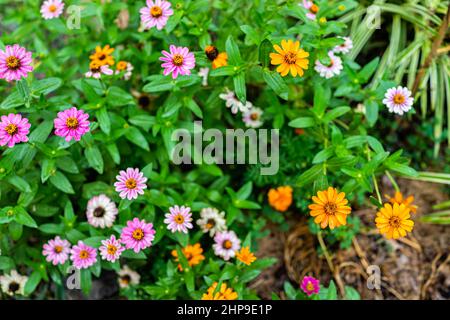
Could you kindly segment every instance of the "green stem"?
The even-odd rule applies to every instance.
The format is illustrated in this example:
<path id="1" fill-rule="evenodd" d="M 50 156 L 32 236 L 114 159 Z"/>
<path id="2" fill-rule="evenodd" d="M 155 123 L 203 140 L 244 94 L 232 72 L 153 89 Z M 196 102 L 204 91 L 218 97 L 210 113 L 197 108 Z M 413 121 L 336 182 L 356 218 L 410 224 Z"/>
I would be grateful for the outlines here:
<path id="1" fill-rule="evenodd" d="M 387 176 L 391 182 L 396 192 L 400 192 L 400 189 L 398 185 L 393 177 L 387 169 L 385 172 Z"/>

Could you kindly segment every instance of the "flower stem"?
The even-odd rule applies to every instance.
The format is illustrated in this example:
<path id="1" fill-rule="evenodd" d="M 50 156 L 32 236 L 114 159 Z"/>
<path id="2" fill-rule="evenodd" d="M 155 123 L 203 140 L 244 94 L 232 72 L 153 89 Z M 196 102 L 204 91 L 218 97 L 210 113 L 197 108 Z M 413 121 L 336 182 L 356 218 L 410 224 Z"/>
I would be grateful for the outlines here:
<path id="1" fill-rule="evenodd" d="M 393 177 L 387 169 L 385 172 L 387 176 L 392 184 L 396 192 L 400 192 L 400 189 L 398 185 Z"/>

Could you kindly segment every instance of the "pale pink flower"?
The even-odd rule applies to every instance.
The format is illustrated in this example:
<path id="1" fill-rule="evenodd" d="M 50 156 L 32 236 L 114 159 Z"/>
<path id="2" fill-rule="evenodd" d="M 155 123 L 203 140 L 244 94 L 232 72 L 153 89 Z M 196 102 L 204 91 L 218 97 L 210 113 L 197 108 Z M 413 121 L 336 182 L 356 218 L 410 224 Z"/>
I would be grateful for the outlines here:
<path id="1" fill-rule="evenodd" d="M 40 11 L 44 19 L 51 19 L 59 17 L 63 12 L 64 7 L 64 3 L 60 0 L 46 0 L 48 1 L 44 1 L 41 7 Z"/>
<path id="2" fill-rule="evenodd" d="M 139 220 L 137 217 L 132 220 L 127 222 L 127 226 L 122 229 L 120 241 L 124 244 L 127 249 L 133 249 L 137 253 L 146 248 L 150 247 L 154 239 L 155 231 L 152 223 L 146 223 L 145 220 Z"/>
<path id="3" fill-rule="evenodd" d="M 78 241 L 78 244 L 73 246 L 71 250 L 71 255 L 70 259 L 71 259 L 75 268 L 80 269 L 85 269 L 93 265 L 97 262 L 97 253 L 96 249 L 86 245 L 82 241 Z"/>
<path id="4" fill-rule="evenodd" d="M 21 114 L 15 114 L 11 113 L 7 116 L 1 116 L 0 129 L 0 146 L 6 145 L 11 148 L 16 144 L 22 142 L 28 142 L 28 136 L 30 125 L 27 118 L 22 118 Z"/>
<path id="5" fill-rule="evenodd" d="M 19 80 L 22 78 L 26 78 L 33 69 L 31 65 L 32 61 L 32 53 L 27 51 L 22 47 L 17 44 L 12 45 L 14 46 L 7 45 L 4 50 L 6 51 L 0 50 L 0 78 L 2 78 L 9 82 L 13 80 Z"/>
<path id="6" fill-rule="evenodd" d="M 98 195 L 100 196 L 95 196 L 88 201 L 87 206 L 86 216 L 89 224 L 95 227 L 102 228 L 108 228 L 112 227 L 118 213 L 118 210 L 114 202 L 104 194 Z"/>
<path id="7" fill-rule="evenodd" d="M 177 47 L 173 45 L 170 45 L 170 53 L 164 50 L 162 51 L 163 57 L 160 57 L 160 60 L 164 62 L 161 66 L 164 68 L 163 74 L 166 76 L 172 73 L 172 78 L 175 79 L 180 75 L 190 75 L 192 71 L 189 71 L 195 67 L 195 58 L 193 53 L 188 51 L 190 50 L 186 47 Z"/>
<path id="8" fill-rule="evenodd" d="M 313 294 L 318 294 L 320 289 L 319 282 L 319 280 L 309 276 L 305 276 L 302 281 L 301 285 L 301 289 L 309 296 L 311 296 Z"/>
<path id="9" fill-rule="evenodd" d="M 243 113 L 242 119 L 246 126 L 246 127 L 255 128 L 262 126 L 263 122 L 261 119 L 263 112 L 260 108 L 256 107 L 252 107 L 252 108 L 245 111 Z"/>
<path id="10" fill-rule="evenodd" d="M 127 168 L 126 171 L 121 170 L 116 177 L 118 181 L 114 183 L 115 188 L 118 193 L 119 191 L 119 196 L 123 199 L 127 198 L 129 200 L 136 199 L 138 196 L 138 194 L 142 195 L 147 187 L 146 182 L 147 178 L 142 175 L 144 174 L 138 170 L 140 169 Z"/>
<path id="11" fill-rule="evenodd" d="M 316 60 L 315 65 L 315 70 L 319 73 L 321 77 L 328 79 L 340 74 L 340 73 L 343 68 L 343 66 L 342 61 L 340 57 L 334 55 L 332 51 L 331 50 L 328 54 L 328 55 L 330 59 L 330 63 L 327 65 L 322 64 L 319 60 Z"/>
<path id="12" fill-rule="evenodd" d="M 85 73 L 85 77 L 90 78 L 100 79 L 102 75 L 102 74 L 107 75 L 111 75 L 115 72 L 111 69 L 110 69 L 109 65 L 105 65 L 99 66 L 99 65 L 95 63 L 91 63 L 90 69 L 89 71 Z"/>
<path id="13" fill-rule="evenodd" d="M 147 0 L 146 3 L 147 6 L 140 9 L 141 21 L 145 29 L 149 29 L 156 26 L 157 29 L 160 30 L 164 28 L 168 21 L 169 17 L 173 15 L 173 11 L 171 8 L 171 3 L 167 1 L 163 0 Z"/>
<path id="14" fill-rule="evenodd" d="M 90 130 L 89 126 L 90 122 L 88 121 L 89 115 L 82 110 L 72 107 L 72 108 L 59 112 L 56 119 L 54 119 L 55 133 L 58 136 L 65 137 L 66 141 L 74 140 L 79 141 L 84 134 Z"/>
<path id="15" fill-rule="evenodd" d="M 122 253 L 125 249 L 126 248 L 121 245 L 120 239 L 115 239 L 117 238 L 113 235 L 108 239 L 100 241 L 102 242 L 102 246 L 99 248 L 102 259 L 105 260 L 115 263 L 114 262 L 119 259 Z"/>
<path id="16" fill-rule="evenodd" d="M 344 43 L 340 45 L 335 46 L 335 47 L 332 51 L 335 53 L 342 53 L 346 54 L 350 52 L 353 47 L 353 43 L 350 37 L 344 37 L 338 36 L 338 38 L 340 38 L 344 40 Z"/>
<path id="17" fill-rule="evenodd" d="M 182 206 L 175 205 L 175 206 L 169 208 L 170 213 L 165 214 L 166 219 L 164 221 L 167 225 L 167 229 L 171 230 L 172 233 L 179 232 L 188 233 L 188 229 L 192 229 L 193 227 L 192 222 L 191 224 L 192 218 L 192 213 L 190 213 L 191 208 Z"/>
<path id="18" fill-rule="evenodd" d="M 67 240 L 61 239 L 58 235 L 54 239 L 50 240 L 45 244 L 43 246 L 43 254 L 48 262 L 52 262 L 53 265 L 64 264 L 69 257 L 70 251 L 70 244 Z"/>
<path id="19" fill-rule="evenodd" d="M 231 258 L 235 256 L 236 251 L 240 250 L 240 245 L 241 241 L 240 240 L 233 231 L 224 231 L 222 232 L 217 232 L 214 238 L 215 244 L 213 244 L 213 248 L 216 255 L 221 257 L 227 261 Z"/>
<path id="20" fill-rule="evenodd" d="M 385 94 L 385 98 L 382 102 L 388 107 L 389 112 L 394 113 L 401 115 L 409 111 L 412 107 L 414 100 L 411 96 L 411 92 L 408 88 L 399 86 L 396 88 L 394 87 L 387 90 Z"/>

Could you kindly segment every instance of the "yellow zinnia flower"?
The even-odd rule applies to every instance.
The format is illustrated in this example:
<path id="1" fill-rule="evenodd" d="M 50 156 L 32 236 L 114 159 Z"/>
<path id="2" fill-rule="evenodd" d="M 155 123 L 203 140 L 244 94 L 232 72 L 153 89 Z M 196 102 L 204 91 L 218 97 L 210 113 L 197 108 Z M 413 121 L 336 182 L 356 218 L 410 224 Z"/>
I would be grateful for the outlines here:
<path id="1" fill-rule="evenodd" d="M 111 46 L 107 45 L 103 48 L 99 46 L 96 47 L 94 54 L 91 55 L 90 58 L 92 61 L 96 61 L 98 63 L 103 66 L 107 64 L 112 66 L 113 64 L 114 66 L 114 59 L 111 54 L 113 53 L 115 49 L 109 47 Z"/>
<path id="2" fill-rule="evenodd" d="M 333 229 L 342 225 L 346 225 L 346 218 L 351 212 L 351 207 L 347 205 L 348 201 L 345 197 L 345 192 L 338 192 L 334 187 L 330 187 L 326 190 L 317 192 L 317 196 L 313 196 L 312 199 L 314 203 L 307 207 L 311 210 L 310 215 L 314 217 L 314 222 L 321 225 L 322 230 L 328 226 Z"/>
<path id="3" fill-rule="evenodd" d="M 202 255 L 203 250 L 200 245 L 201 244 L 197 243 L 193 245 L 188 245 L 184 248 L 181 249 L 181 250 L 183 254 L 186 258 L 190 267 L 197 265 L 206 258 Z M 173 250 L 171 253 L 174 258 L 175 256 L 175 261 L 178 262 L 178 254 L 177 250 Z M 183 270 L 181 264 L 178 264 L 178 268 L 181 272 Z"/>
<path id="4" fill-rule="evenodd" d="M 249 247 L 242 247 L 241 250 L 236 252 L 236 256 L 238 260 L 247 265 L 249 265 L 255 261 L 258 260 L 252 252 L 251 253 Z"/>
<path id="5" fill-rule="evenodd" d="M 379 230 L 381 234 L 385 234 L 388 239 L 397 239 L 401 237 L 405 237 L 407 233 L 412 231 L 414 223 L 410 218 L 410 209 L 403 204 L 394 203 L 393 205 L 386 203 L 383 208 L 382 208 L 377 212 L 377 216 L 375 220 L 376 225 Z"/>
<path id="6" fill-rule="evenodd" d="M 116 66 L 116 70 L 121 71 L 123 71 L 127 69 L 128 63 L 125 61 L 119 61 Z"/>
<path id="7" fill-rule="evenodd" d="M 271 206 L 276 210 L 281 212 L 285 212 L 291 204 L 292 202 L 292 188 L 289 186 L 282 186 L 275 189 L 270 189 L 268 193 L 268 201 L 270 205 Z"/>
<path id="8" fill-rule="evenodd" d="M 293 42 L 292 40 L 281 40 L 281 49 L 279 45 L 272 46 L 279 53 L 270 53 L 271 63 L 273 65 L 279 65 L 275 71 L 279 72 L 284 78 L 290 71 L 293 77 L 299 76 L 303 76 L 304 72 L 308 67 L 309 62 L 307 58 L 309 55 L 309 53 L 300 48 L 300 42 L 298 41 Z"/>
<path id="9" fill-rule="evenodd" d="M 416 213 L 418 208 L 417 206 L 412 204 L 414 201 L 414 196 L 411 195 L 405 198 L 404 198 L 402 193 L 398 191 L 397 190 L 394 196 L 395 197 L 392 197 L 385 195 L 388 199 L 388 201 L 392 204 L 398 203 L 399 204 L 404 204 L 405 206 L 406 207 L 410 209 L 412 213 Z"/>
<path id="10" fill-rule="evenodd" d="M 223 283 L 222 284 L 219 291 L 215 293 L 218 282 L 214 282 L 212 286 L 208 288 L 207 293 L 203 294 L 202 296 L 202 300 L 236 300 L 238 297 L 237 293 L 232 290 L 232 288 L 227 288 L 227 284 Z"/>
<path id="11" fill-rule="evenodd" d="M 209 45 L 205 48 L 205 53 L 207 57 L 212 63 L 212 68 L 215 69 L 223 66 L 227 66 L 228 62 L 227 61 L 228 57 L 226 52 L 219 53 L 218 49 L 215 46 Z"/>

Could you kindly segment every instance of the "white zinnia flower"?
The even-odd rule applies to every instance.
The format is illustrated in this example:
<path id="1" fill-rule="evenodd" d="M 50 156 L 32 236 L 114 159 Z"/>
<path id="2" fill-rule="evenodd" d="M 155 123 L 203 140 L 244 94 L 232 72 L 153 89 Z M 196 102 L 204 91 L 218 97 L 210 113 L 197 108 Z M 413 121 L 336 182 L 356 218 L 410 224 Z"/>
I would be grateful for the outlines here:
<path id="1" fill-rule="evenodd" d="M 244 112 L 243 113 L 243 121 L 247 127 L 256 128 L 260 127 L 263 123 L 261 119 L 263 112 L 260 108 L 256 107 L 254 107 Z"/>
<path id="2" fill-rule="evenodd" d="M 12 270 L 9 275 L 6 275 L 0 276 L 0 285 L 3 292 L 11 296 L 16 295 L 24 295 L 24 287 L 27 281 L 28 281 L 28 277 L 20 275 L 16 270 Z"/>
<path id="3" fill-rule="evenodd" d="M 333 52 L 338 53 L 342 53 L 346 54 L 350 52 L 353 47 L 353 43 L 350 37 L 337 37 L 343 39 L 344 39 L 344 43 L 335 47 L 333 50 Z"/>
<path id="4" fill-rule="evenodd" d="M 237 99 L 234 92 L 227 89 L 226 88 L 226 92 L 219 95 L 219 99 L 225 100 L 227 108 L 231 108 L 231 113 L 235 114 L 239 111 L 244 112 L 252 108 L 253 106 L 251 102 L 247 101 L 245 105 Z"/>
<path id="5" fill-rule="evenodd" d="M 207 86 L 208 84 L 208 79 L 209 71 L 210 69 L 206 67 L 204 68 L 200 68 L 199 72 L 198 70 L 198 74 L 202 79 L 202 86 Z"/>
<path id="6" fill-rule="evenodd" d="M 331 51 L 328 53 L 330 60 L 330 64 L 328 65 L 324 65 L 318 60 L 316 60 L 315 65 L 316 63 L 315 69 L 320 75 L 320 76 L 325 78 L 328 79 L 340 74 L 340 73 L 343 68 L 342 61 L 340 57 L 336 56 Z"/>
<path id="7" fill-rule="evenodd" d="M 88 201 L 86 214 L 88 221 L 88 223 L 95 227 L 103 228 L 108 227 L 112 227 L 117 215 L 118 210 L 114 202 L 104 194 L 100 194 L 102 195 L 95 196 Z"/>
<path id="8" fill-rule="evenodd" d="M 120 287 L 122 288 L 126 288 L 130 286 L 131 285 L 138 285 L 140 282 L 140 275 L 135 271 L 129 268 L 128 265 L 124 265 L 118 273 L 119 276 L 118 281 Z"/>
<path id="9" fill-rule="evenodd" d="M 200 211 L 200 216 L 201 218 L 197 220 L 197 223 L 205 234 L 207 231 L 212 238 L 216 232 L 223 231 L 227 229 L 226 225 L 225 216 L 225 212 L 220 212 L 215 208 L 205 208 Z"/>

